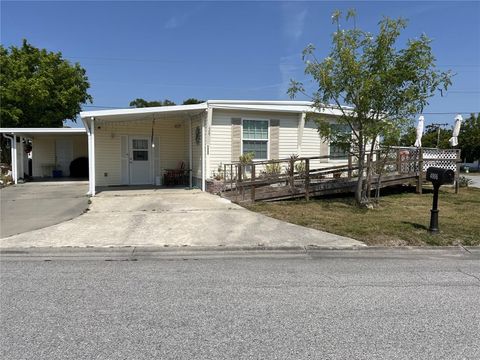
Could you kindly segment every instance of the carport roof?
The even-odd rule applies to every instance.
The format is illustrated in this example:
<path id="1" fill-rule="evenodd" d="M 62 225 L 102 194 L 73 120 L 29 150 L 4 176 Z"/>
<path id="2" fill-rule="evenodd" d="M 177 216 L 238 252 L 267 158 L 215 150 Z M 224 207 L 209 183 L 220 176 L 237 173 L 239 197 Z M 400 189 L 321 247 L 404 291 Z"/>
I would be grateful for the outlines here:
<path id="1" fill-rule="evenodd" d="M 151 119 L 152 117 L 159 116 L 159 121 L 167 116 L 172 117 L 186 115 L 196 115 L 204 111 L 209 108 L 218 109 L 243 110 L 296 113 L 313 112 L 329 115 L 341 115 L 342 111 L 337 107 L 332 105 L 328 105 L 319 109 L 314 108 L 312 102 L 308 101 L 277 101 L 255 100 L 209 100 L 203 103 L 188 105 L 180 105 L 157 107 L 135 108 L 89 111 L 81 112 L 80 115 L 83 121 L 93 118 L 106 121 L 129 120 L 127 121 Z M 344 107 L 347 111 L 352 108 Z"/>
<path id="2" fill-rule="evenodd" d="M 38 135 L 69 135 L 82 134 L 86 134 L 86 129 L 82 127 L 83 128 L 0 128 L 0 133 L 10 134 L 19 136 L 32 137 Z"/>

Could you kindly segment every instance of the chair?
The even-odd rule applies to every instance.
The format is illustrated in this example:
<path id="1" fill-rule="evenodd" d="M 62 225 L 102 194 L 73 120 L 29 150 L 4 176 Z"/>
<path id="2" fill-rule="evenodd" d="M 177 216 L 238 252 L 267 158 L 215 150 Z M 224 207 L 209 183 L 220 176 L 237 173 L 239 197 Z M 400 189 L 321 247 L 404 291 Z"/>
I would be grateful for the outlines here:
<path id="1" fill-rule="evenodd" d="M 163 169 L 165 170 L 164 177 L 164 185 L 166 186 L 185 185 L 188 172 L 189 171 L 185 169 L 185 162 L 181 160 L 178 164 L 176 169 Z"/>

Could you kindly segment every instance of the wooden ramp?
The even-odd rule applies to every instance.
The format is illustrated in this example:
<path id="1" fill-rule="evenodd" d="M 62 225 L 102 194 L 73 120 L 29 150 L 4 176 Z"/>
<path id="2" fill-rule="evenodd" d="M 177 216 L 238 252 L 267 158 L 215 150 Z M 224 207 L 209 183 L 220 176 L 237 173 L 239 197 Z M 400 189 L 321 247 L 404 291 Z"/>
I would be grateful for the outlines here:
<path id="1" fill-rule="evenodd" d="M 271 201 L 287 199 L 304 198 L 336 194 L 354 193 L 357 180 L 358 167 L 353 165 L 354 161 L 351 157 L 343 164 L 331 166 L 318 167 L 311 169 L 309 165 L 329 157 L 293 157 L 289 159 L 256 162 L 245 164 L 236 163 L 225 165 L 224 170 L 225 177 L 222 195 L 237 203 L 261 201 Z M 375 160 L 372 156 L 372 178 L 371 189 L 383 188 L 391 186 L 404 185 L 416 186 L 417 192 L 421 193 L 427 167 L 434 166 L 450 168 L 454 167 L 458 181 L 460 155 L 458 149 L 446 150 L 434 149 L 444 155 L 437 158 L 424 159 L 422 149 L 410 148 L 397 148 L 393 154 L 382 160 L 379 154 Z"/>

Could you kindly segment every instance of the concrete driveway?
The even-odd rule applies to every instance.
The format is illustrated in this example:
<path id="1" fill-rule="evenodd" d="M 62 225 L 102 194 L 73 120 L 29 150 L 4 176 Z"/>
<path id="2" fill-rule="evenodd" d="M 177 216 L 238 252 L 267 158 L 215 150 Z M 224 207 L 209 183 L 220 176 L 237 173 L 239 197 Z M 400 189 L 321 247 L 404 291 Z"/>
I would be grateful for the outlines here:
<path id="1" fill-rule="evenodd" d="M 7 187 L 0 190 L 0 215 L 1 220 L 0 225 L 0 238 L 2 238 L 21 233 L 50 226 L 76 217 L 83 213 L 88 207 L 88 198 L 86 194 L 88 190 L 88 182 L 82 181 L 70 182 L 30 182 Z"/>
<path id="2" fill-rule="evenodd" d="M 133 190 L 103 191 L 93 198 L 88 212 L 72 220 L 42 229 L 6 238 L 0 240 L 0 247 L 91 246 L 99 247 L 122 246 L 266 246 L 301 246 L 314 245 L 330 247 L 364 246 L 361 242 L 348 238 L 290 224 L 249 211 L 222 198 L 196 190 L 170 189 Z"/>

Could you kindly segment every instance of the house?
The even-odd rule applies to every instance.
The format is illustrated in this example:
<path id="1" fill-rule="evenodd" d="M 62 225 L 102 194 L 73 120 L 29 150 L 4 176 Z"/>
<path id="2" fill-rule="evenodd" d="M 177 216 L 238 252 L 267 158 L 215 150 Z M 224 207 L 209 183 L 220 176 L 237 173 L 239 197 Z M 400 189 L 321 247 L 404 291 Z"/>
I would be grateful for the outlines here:
<path id="1" fill-rule="evenodd" d="M 1 129 L 7 136 L 33 139 L 34 176 L 45 176 L 50 170 L 49 166 L 61 166 L 63 170 L 70 159 L 81 154 L 88 154 L 89 168 L 89 194 L 93 196 L 98 187 L 122 185 L 161 185 L 166 172 L 178 168 L 182 162 L 188 171 L 187 184 L 206 190 L 206 180 L 213 177 L 221 166 L 238 160 L 242 153 L 255 152 L 255 160 L 288 158 L 292 154 L 308 157 L 331 155 L 338 150 L 321 140 L 313 121 L 305 121 L 307 112 L 313 112 L 311 101 L 255 101 L 233 100 L 210 100 L 200 104 L 160 107 L 87 111 L 80 114 L 85 129 Z M 342 113 L 338 108 L 329 107 L 314 110 L 333 124 Z M 329 166 L 325 162 L 346 160 L 317 160 L 311 166 Z M 19 165 L 20 161 L 16 161 L 15 180 L 23 173 Z M 84 140 L 74 140 L 74 135 L 81 136 Z M 81 151 L 83 143 L 86 151 Z"/>

